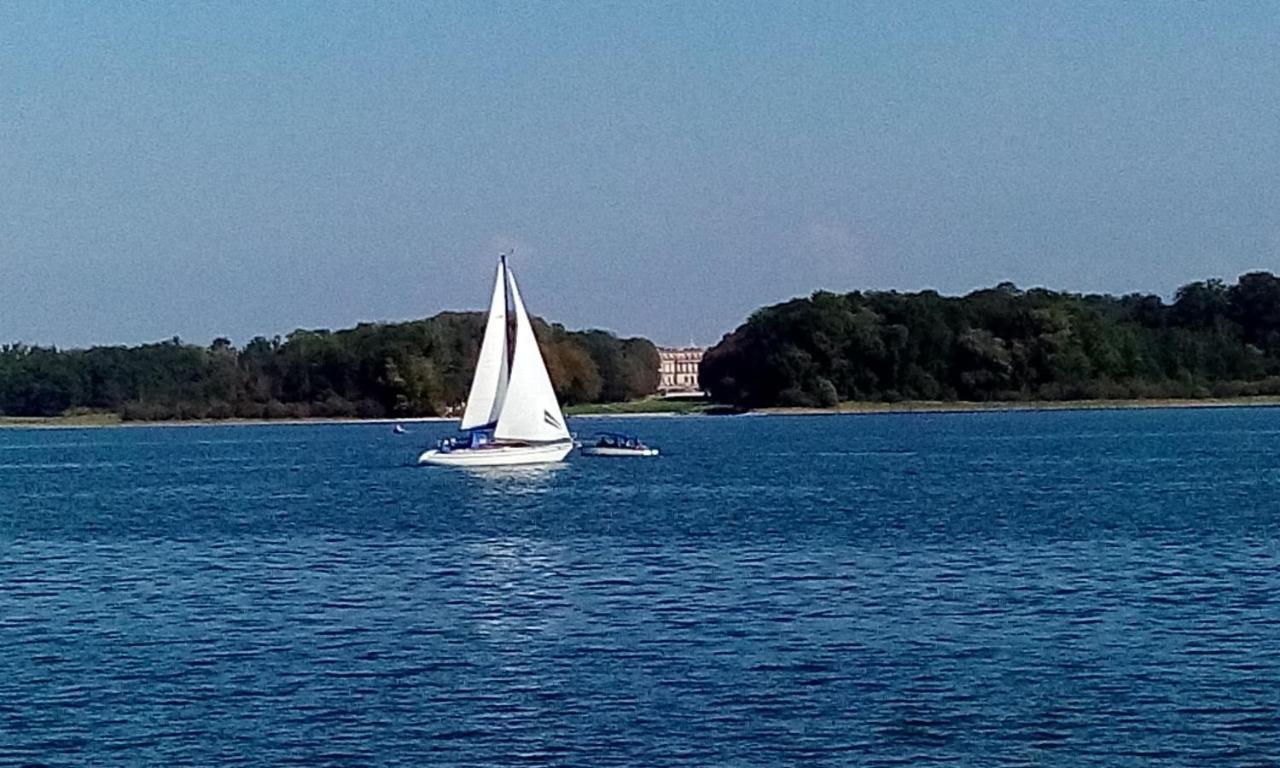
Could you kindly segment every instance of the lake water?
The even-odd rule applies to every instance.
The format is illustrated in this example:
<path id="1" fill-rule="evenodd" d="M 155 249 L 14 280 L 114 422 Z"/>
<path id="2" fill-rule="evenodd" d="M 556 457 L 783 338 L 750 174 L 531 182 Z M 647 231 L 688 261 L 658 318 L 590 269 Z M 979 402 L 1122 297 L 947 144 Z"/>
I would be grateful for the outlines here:
<path id="1" fill-rule="evenodd" d="M 1260 408 L 991 414 L 576 420 L 579 433 L 614 427 L 639 433 L 665 451 L 657 460 L 583 459 L 550 469 L 482 473 L 411 466 L 419 450 L 452 426 L 414 425 L 401 437 L 378 425 L 0 431 L 0 762 L 59 764 L 555 765 L 1265 765 L 1280 759 L 1280 410 Z"/>

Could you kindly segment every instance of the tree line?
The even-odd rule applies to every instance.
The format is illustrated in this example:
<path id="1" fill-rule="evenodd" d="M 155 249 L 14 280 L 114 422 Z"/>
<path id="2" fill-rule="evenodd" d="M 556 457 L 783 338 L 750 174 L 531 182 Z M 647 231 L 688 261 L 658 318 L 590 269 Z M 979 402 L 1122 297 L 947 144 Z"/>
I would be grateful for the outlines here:
<path id="1" fill-rule="evenodd" d="M 465 400 L 483 336 L 484 315 L 477 313 L 442 313 L 426 320 L 391 324 L 364 324 L 345 330 L 297 330 L 283 339 L 257 337 L 239 349 L 223 337 L 205 347 L 172 340 L 132 347 L 108 346 L 68 350 L 19 344 L 0 346 L 0 414 L 12 416 L 52 416 L 77 412 L 118 412 L 125 420 L 342 417 L 406 417 L 456 414 Z M 534 319 L 535 332 L 557 393 L 564 403 L 612 402 L 642 397 L 657 390 L 659 357 L 653 343 L 641 338 L 622 339 L 600 329 L 575 332 Z"/>
<path id="2" fill-rule="evenodd" d="M 1081 295 L 1038 288 L 1024 291 L 1009 282 L 960 297 L 941 296 L 936 291 L 820 293 L 758 310 L 705 354 L 700 367 L 700 384 L 716 401 L 744 407 L 781 406 L 829 406 L 843 400 L 896 401 L 907 399 L 990 401 L 1225 397 L 1280 394 L 1280 279 L 1267 272 L 1252 272 L 1230 285 L 1214 278 L 1180 287 L 1172 304 L 1155 295 Z"/>

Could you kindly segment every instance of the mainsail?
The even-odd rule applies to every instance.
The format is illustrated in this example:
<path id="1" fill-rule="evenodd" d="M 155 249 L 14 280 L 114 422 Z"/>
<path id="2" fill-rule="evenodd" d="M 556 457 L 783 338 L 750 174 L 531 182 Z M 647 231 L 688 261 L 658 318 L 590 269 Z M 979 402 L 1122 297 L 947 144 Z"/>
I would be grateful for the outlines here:
<path id="1" fill-rule="evenodd" d="M 496 439 L 532 442 L 550 442 L 570 439 L 570 435 L 539 349 L 537 341 L 513 275 L 507 270 L 507 277 L 511 300 L 515 315 L 515 345 L 508 386 L 499 410 L 494 434 Z"/>
<path id="2" fill-rule="evenodd" d="M 475 373 L 460 426 L 463 431 L 494 424 L 501 412 L 508 388 L 508 358 L 507 299 L 506 286 L 507 280 L 505 259 L 501 259 L 499 263 L 484 336 Z"/>

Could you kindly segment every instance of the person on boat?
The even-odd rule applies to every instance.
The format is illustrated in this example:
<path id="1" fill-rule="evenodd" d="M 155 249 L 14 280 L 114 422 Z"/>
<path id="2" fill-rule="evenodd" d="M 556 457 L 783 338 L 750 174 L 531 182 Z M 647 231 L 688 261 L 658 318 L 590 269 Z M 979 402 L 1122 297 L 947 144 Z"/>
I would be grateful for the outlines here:
<path id="1" fill-rule="evenodd" d="M 636 450 L 643 450 L 646 448 L 645 444 L 636 437 L 623 435 L 611 434 L 604 434 L 599 437 L 596 447 Z"/>

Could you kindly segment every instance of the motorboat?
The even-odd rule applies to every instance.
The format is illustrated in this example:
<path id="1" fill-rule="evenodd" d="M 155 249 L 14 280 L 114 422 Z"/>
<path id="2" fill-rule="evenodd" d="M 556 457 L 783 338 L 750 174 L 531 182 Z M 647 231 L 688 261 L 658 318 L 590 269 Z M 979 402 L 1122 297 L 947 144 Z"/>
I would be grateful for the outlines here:
<path id="1" fill-rule="evenodd" d="M 581 445 L 580 452 L 586 456 L 627 457 L 635 456 L 640 457 L 655 456 L 659 455 L 659 449 L 648 446 L 637 438 L 633 436 L 620 433 L 603 432 L 597 434 L 595 445 Z"/>

